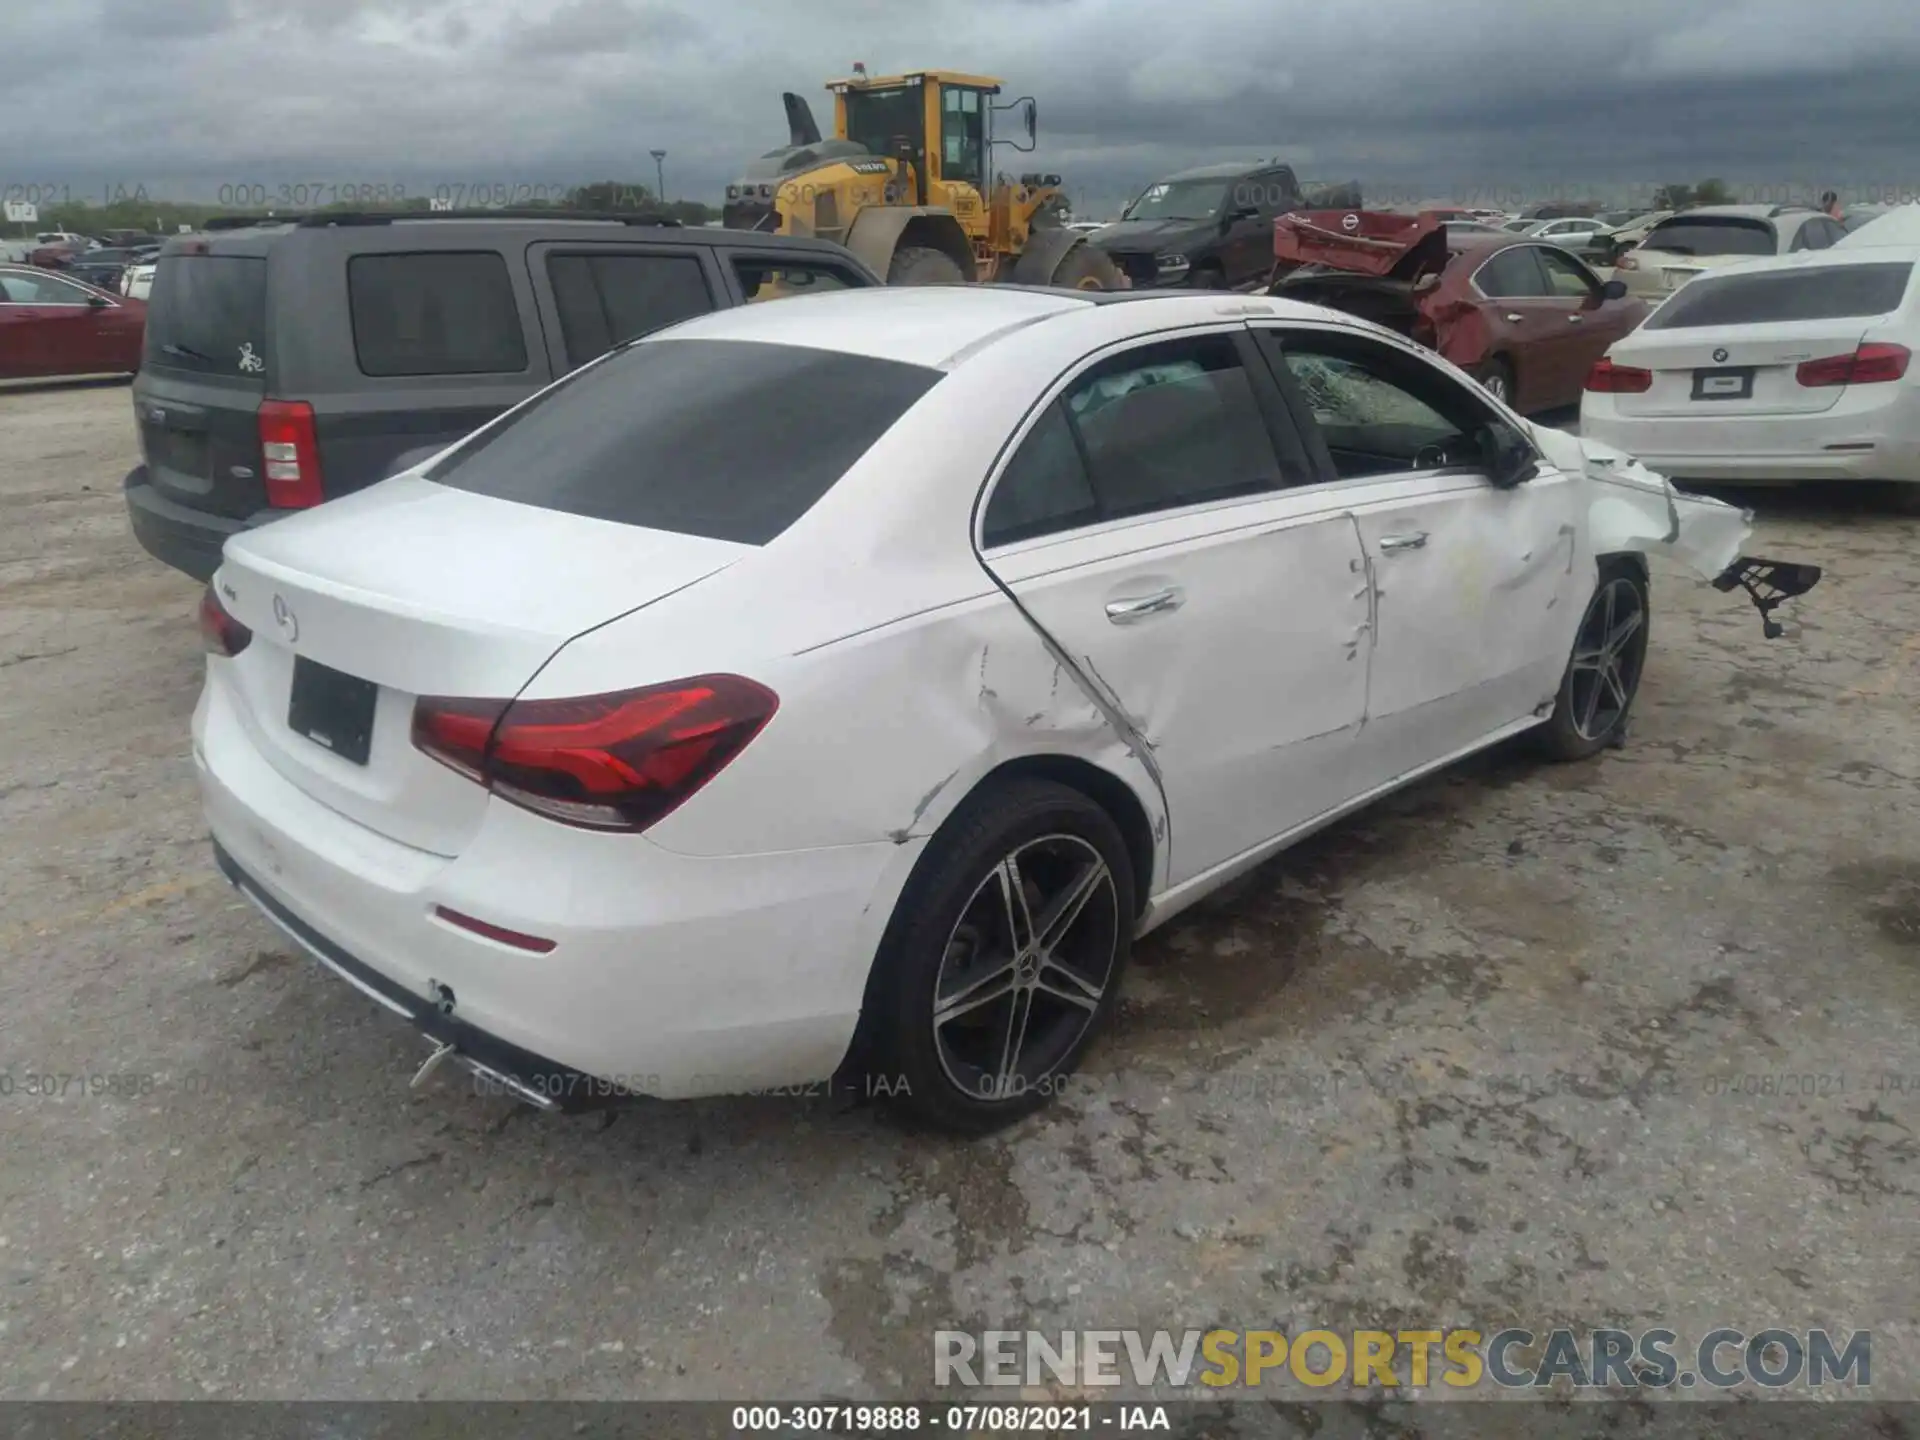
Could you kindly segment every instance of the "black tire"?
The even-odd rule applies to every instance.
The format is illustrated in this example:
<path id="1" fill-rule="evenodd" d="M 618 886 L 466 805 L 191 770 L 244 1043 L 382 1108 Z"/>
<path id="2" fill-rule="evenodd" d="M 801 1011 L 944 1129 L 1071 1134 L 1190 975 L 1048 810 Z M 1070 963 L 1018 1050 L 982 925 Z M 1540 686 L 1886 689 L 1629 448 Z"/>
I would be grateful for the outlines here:
<path id="1" fill-rule="evenodd" d="M 1073 246 L 1055 267 L 1050 283 L 1056 286 L 1092 290 L 1117 290 L 1127 288 L 1128 283 L 1122 271 L 1107 253 L 1088 243 L 1083 242 Z"/>
<path id="2" fill-rule="evenodd" d="M 1631 562 L 1614 559 L 1601 562 L 1596 587 L 1582 618 L 1550 719 L 1533 732 L 1540 752 L 1554 760 L 1571 761 L 1589 758 L 1608 746 L 1622 744 L 1643 671 L 1650 629 L 1650 594 L 1643 572 Z M 1637 614 L 1636 621 L 1626 618 L 1629 601 Z"/>
<path id="3" fill-rule="evenodd" d="M 1227 284 L 1223 269 L 1217 264 L 1204 264 L 1194 269 L 1190 281 L 1190 288 L 1205 290 L 1221 290 L 1227 288 Z"/>
<path id="4" fill-rule="evenodd" d="M 1080 791 L 1049 781 L 1023 779 L 989 786 L 967 800 L 934 837 L 899 899 L 875 961 L 857 1048 L 867 1092 L 910 1120 L 960 1134 L 983 1134 L 1033 1112 L 1058 1093 L 1115 1007 L 1135 921 L 1135 881 L 1123 836 L 1107 812 Z M 1048 909 L 1056 913 L 1056 940 L 1044 950 L 1010 943 L 1008 930 L 1029 912 L 1044 941 Z M 1009 904 L 1008 876 L 1019 878 L 1020 909 Z M 936 997 L 944 995 L 950 1014 L 944 1022 L 936 1020 Z M 1019 1040 L 1009 1065 L 1006 1047 L 1017 1023 Z M 1086 891 L 1078 907 L 1067 910 L 1077 885 Z M 995 1058 L 994 1075 L 982 1061 Z"/>
<path id="5" fill-rule="evenodd" d="M 1494 357 L 1475 369 L 1472 376 L 1498 400 L 1516 411 L 1513 368 L 1509 362 L 1502 357 Z"/>
<path id="6" fill-rule="evenodd" d="M 933 285 L 965 283 L 965 275 L 959 264 L 944 252 L 932 248 L 908 246 L 896 249 L 889 265 L 887 279 L 888 285 Z"/>

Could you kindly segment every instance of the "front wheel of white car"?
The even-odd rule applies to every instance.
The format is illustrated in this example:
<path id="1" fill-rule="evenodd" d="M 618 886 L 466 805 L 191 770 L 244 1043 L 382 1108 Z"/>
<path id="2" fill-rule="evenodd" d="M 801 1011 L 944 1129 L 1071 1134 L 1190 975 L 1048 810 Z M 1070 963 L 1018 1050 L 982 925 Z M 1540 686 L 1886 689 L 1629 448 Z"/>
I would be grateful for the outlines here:
<path id="1" fill-rule="evenodd" d="M 1650 599 L 1647 581 L 1637 567 L 1627 561 L 1602 561 L 1596 588 L 1583 615 L 1550 720 L 1536 732 L 1541 749 L 1552 759 L 1569 760 L 1585 759 L 1622 740 L 1644 668 L 1649 634 Z"/>
<path id="2" fill-rule="evenodd" d="M 984 1133 L 1025 1115 L 1059 1094 L 1114 1005 L 1130 946 L 1135 910 L 1134 878 L 1123 838 L 1108 812 L 1077 790 L 1049 781 L 1021 780 L 990 787 L 967 801 L 935 838 L 902 895 L 878 955 L 864 1037 L 866 1084 L 873 1095 L 919 1121 L 960 1133 Z"/>

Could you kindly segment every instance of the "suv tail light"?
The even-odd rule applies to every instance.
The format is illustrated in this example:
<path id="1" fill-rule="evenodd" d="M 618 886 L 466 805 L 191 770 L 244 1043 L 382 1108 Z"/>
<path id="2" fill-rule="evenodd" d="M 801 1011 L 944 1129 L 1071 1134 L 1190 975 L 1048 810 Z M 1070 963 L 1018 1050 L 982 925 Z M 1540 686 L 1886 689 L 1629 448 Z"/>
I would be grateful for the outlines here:
<path id="1" fill-rule="evenodd" d="M 534 700 L 500 700 L 425 696 L 416 700 L 411 735 L 415 747 L 512 803 L 561 822 L 590 829 L 639 832 L 665 817 L 717 775 L 764 727 L 778 708 L 777 695 L 755 682 L 733 675 L 709 675 L 628 691 L 577 698 Z"/>
<path id="2" fill-rule="evenodd" d="M 252 638 L 251 631 L 228 612 L 220 602 L 213 587 L 210 583 L 204 590 L 199 609 L 199 625 L 207 653 L 231 658 L 244 650 Z"/>
<path id="3" fill-rule="evenodd" d="M 269 504 L 278 508 L 305 508 L 319 504 L 323 498 L 319 457 L 313 409 L 306 401 L 261 401 L 258 411 L 258 431 L 263 454 L 265 486 Z"/>
<path id="4" fill-rule="evenodd" d="M 1889 343 L 1862 344 L 1852 353 L 1804 362 L 1797 367 L 1796 377 L 1800 386 L 1813 388 L 1896 381 L 1905 375 L 1911 354 L 1905 346 Z"/>
<path id="5" fill-rule="evenodd" d="M 1645 393 L 1652 388 L 1653 372 L 1643 369 L 1619 365 L 1604 356 L 1591 367 L 1584 386 L 1587 391 L 1602 393 Z"/>

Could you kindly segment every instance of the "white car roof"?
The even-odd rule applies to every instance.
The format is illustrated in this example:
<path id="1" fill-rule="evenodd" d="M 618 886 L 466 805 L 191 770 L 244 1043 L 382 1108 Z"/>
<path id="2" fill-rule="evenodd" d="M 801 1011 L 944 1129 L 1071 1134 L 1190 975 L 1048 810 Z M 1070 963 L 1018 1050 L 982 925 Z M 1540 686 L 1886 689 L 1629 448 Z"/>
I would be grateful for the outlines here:
<path id="1" fill-rule="evenodd" d="M 731 340 L 803 346 L 945 369 L 1039 325 L 1075 318 L 1090 326 L 1089 346 L 1191 325 L 1262 316 L 1331 322 L 1351 328 L 1375 328 L 1339 312 L 1297 302 L 1226 292 L 1153 291 L 1106 293 L 1094 298 L 1074 291 L 975 284 L 851 289 L 712 312 L 656 333 L 641 343 L 667 339 Z"/>
<path id="2" fill-rule="evenodd" d="M 1826 268 L 1880 261 L 1907 261 L 1920 263 L 1920 239 L 1910 243 L 1879 246 L 1854 245 L 1844 248 L 1838 244 L 1823 250 L 1808 250 L 1784 255 L 1746 259 L 1715 265 L 1704 279 L 1717 279 L 1744 274 Z"/>
<path id="3" fill-rule="evenodd" d="M 1920 203 L 1912 203 L 1889 208 L 1836 243 L 1834 249 L 1846 248 L 1850 250 L 1906 245 L 1920 245 Z"/>

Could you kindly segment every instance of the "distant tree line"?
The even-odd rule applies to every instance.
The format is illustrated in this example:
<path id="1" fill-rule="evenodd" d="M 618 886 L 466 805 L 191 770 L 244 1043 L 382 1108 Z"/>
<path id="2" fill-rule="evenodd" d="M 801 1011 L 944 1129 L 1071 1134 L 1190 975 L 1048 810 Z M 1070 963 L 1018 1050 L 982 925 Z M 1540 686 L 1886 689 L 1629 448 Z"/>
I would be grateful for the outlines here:
<path id="1" fill-rule="evenodd" d="M 109 204 L 84 201 L 39 206 L 38 219 L 30 224 L 6 226 L 7 231 L 36 232 L 63 230 L 91 236 L 115 230 L 173 234 L 183 226 L 196 230 L 216 216 L 309 213 L 421 213 L 433 210 L 432 197 L 426 193 L 394 199 L 352 199 L 311 207 L 225 204 L 154 199 L 139 193 L 131 196 L 115 196 Z M 523 198 L 504 185 L 485 198 L 460 194 L 465 187 L 438 187 L 456 207 L 471 209 L 507 206 L 518 209 L 658 214 L 695 226 L 719 218 L 717 209 L 694 200 L 657 201 L 652 184 L 607 180 L 575 187 L 559 198 Z"/>

